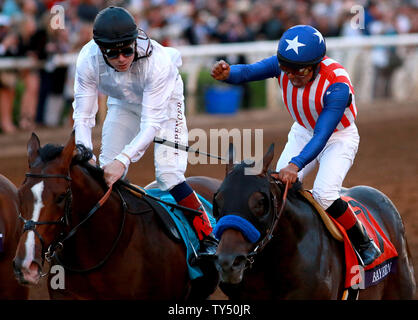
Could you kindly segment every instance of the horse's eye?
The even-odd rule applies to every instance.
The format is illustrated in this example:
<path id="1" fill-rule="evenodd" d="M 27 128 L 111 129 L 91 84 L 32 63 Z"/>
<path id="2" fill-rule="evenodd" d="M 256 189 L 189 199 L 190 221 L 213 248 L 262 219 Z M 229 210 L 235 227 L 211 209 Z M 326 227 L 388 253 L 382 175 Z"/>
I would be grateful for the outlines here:
<path id="1" fill-rule="evenodd" d="M 260 217 L 266 214 L 267 213 L 268 203 L 267 197 L 262 194 L 263 193 L 257 192 L 250 196 L 248 204 L 251 211 L 255 216 Z"/>
<path id="2" fill-rule="evenodd" d="M 224 199 L 222 193 L 218 193 L 214 198 L 214 208 L 216 204 L 217 210 L 217 212 L 214 211 L 213 214 L 217 216 L 219 215 L 219 213 L 223 207 L 224 205 Z"/>
<path id="3" fill-rule="evenodd" d="M 60 194 L 55 200 L 56 203 L 59 204 L 63 202 L 65 200 L 67 193 L 62 193 L 64 194 Z"/>

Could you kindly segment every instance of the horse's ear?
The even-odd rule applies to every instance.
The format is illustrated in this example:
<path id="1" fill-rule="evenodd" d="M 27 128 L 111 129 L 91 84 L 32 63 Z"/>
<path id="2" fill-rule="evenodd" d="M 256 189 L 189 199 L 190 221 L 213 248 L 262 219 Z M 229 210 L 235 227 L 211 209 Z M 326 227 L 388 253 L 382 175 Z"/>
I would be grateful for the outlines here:
<path id="1" fill-rule="evenodd" d="M 273 159 L 274 155 L 274 143 L 272 143 L 269 148 L 266 154 L 264 155 L 263 160 L 263 169 L 262 173 L 264 176 L 267 172 Z"/>
<path id="2" fill-rule="evenodd" d="M 232 142 L 230 142 L 228 151 L 228 155 L 227 156 L 228 162 L 226 166 L 226 172 L 225 176 L 229 174 L 233 169 L 234 168 L 235 156 L 235 152 L 234 147 Z"/>
<path id="3" fill-rule="evenodd" d="M 68 167 L 70 164 L 75 153 L 75 131 L 73 130 L 67 143 L 64 147 L 64 148 L 61 154 L 63 166 Z"/>
<path id="4" fill-rule="evenodd" d="M 37 135 L 33 132 L 28 142 L 27 146 L 27 150 L 29 167 L 31 167 L 31 165 L 36 159 L 39 155 L 40 141 Z"/>

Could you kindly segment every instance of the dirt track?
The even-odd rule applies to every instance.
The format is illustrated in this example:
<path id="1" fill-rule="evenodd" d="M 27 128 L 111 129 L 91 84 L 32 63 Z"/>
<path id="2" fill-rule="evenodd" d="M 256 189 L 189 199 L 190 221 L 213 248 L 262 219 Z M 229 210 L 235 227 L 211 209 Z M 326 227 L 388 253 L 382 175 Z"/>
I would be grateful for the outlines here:
<path id="1" fill-rule="evenodd" d="M 360 105 L 357 123 L 361 138 L 360 147 L 354 164 L 345 181 L 344 186 L 349 187 L 356 185 L 368 185 L 377 188 L 390 197 L 397 207 L 403 219 L 405 226 L 410 249 L 413 257 L 416 277 L 418 273 L 418 119 L 417 102 L 383 102 L 372 105 Z M 189 129 L 200 128 L 207 130 L 211 128 L 237 128 L 241 129 L 264 128 L 264 147 L 266 151 L 271 142 L 275 142 L 276 148 L 275 161 L 284 145 L 291 122 L 290 117 L 283 109 L 275 111 L 256 111 L 241 113 L 232 117 L 196 116 L 188 119 Z M 0 156 L 0 172 L 18 185 L 22 183 L 27 166 L 26 144 L 30 134 L 23 132 L 13 136 L 0 135 L 0 145 L 2 149 Z M 143 159 L 131 166 L 128 178 L 133 182 L 140 185 L 145 185 L 154 179 L 154 171 L 152 150 L 148 150 Z M 71 129 L 67 127 L 58 129 L 36 129 L 42 144 L 51 143 L 63 143 L 68 139 Z M 189 165 L 186 176 L 203 175 L 223 179 L 225 169 L 223 165 L 198 165 Z M 32 291 L 31 297 L 37 299 L 47 298 L 42 287 Z M 94 133 L 96 149 L 97 154 L 100 130 L 98 128 Z M 307 189 L 312 186 L 312 176 L 303 183 Z M 215 298 L 223 298 L 218 293 Z"/>

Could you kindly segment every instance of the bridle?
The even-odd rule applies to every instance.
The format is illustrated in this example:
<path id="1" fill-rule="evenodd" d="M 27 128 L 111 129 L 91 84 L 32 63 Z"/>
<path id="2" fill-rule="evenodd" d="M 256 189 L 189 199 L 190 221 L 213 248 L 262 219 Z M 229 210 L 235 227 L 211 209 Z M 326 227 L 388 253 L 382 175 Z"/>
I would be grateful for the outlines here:
<path id="1" fill-rule="evenodd" d="M 36 230 L 36 226 L 41 225 L 63 225 L 63 226 L 67 224 L 66 218 L 70 213 L 71 209 L 72 193 L 69 187 L 65 196 L 64 215 L 55 221 L 39 221 L 27 220 L 22 216 L 20 211 L 18 218 L 22 220 L 24 224 L 23 227 L 23 233 L 27 231 L 33 231 L 40 241 L 42 250 L 42 267 L 46 258 L 49 263 L 47 252 L 48 253 L 51 246 L 51 244 L 47 251 L 45 249 L 45 241 L 40 233 Z M 45 178 L 62 178 L 70 182 L 73 180 L 68 175 L 58 174 L 42 174 L 26 173 L 26 177 Z"/>
<path id="2" fill-rule="evenodd" d="M 123 211 L 123 217 L 119 232 L 110 250 L 102 260 L 94 266 L 86 269 L 76 269 L 62 263 L 56 253 L 59 250 L 63 249 L 64 242 L 73 237 L 82 225 L 93 216 L 93 215 L 106 201 L 109 197 L 113 188 L 109 188 L 102 198 L 96 203 L 83 220 L 69 231 L 65 236 L 61 233 L 59 237 L 63 237 L 61 239 L 52 241 L 47 250 L 45 250 L 45 242 L 43 238 L 36 229 L 36 226 L 41 225 L 64 225 L 69 226 L 68 218 L 71 213 L 72 195 L 70 186 L 65 196 L 64 215 L 56 221 L 39 221 L 27 220 L 22 217 L 21 213 L 19 213 L 19 217 L 24 223 L 23 232 L 29 231 L 33 231 L 40 241 L 42 248 L 42 267 L 46 259 L 50 263 L 54 257 L 59 264 L 67 270 L 80 273 L 94 271 L 103 265 L 114 251 L 122 233 L 124 227 L 126 214 L 127 205 L 120 193 L 118 189 L 116 189 L 122 201 Z M 44 174 L 26 173 L 26 177 L 43 178 L 61 178 L 71 182 L 72 180 L 70 176 L 61 174 Z M 48 274 L 48 273 L 41 275 L 44 276 Z"/>
<path id="3" fill-rule="evenodd" d="M 290 183 L 286 182 L 283 194 L 280 208 L 278 208 L 278 202 L 276 192 L 272 192 L 270 189 L 270 196 L 271 202 L 270 207 L 273 211 L 273 216 L 272 221 L 270 225 L 267 230 L 266 234 L 262 240 L 258 242 L 254 249 L 248 254 L 246 258 L 247 262 L 247 267 L 251 267 L 254 262 L 255 256 L 262 251 L 265 247 L 271 240 L 274 236 L 274 232 L 281 217 L 283 213 L 285 208 L 289 184 Z M 268 174 L 269 182 L 273 189 L 280 192 L 278 183 L 281 183 L 270 174 Z"/>

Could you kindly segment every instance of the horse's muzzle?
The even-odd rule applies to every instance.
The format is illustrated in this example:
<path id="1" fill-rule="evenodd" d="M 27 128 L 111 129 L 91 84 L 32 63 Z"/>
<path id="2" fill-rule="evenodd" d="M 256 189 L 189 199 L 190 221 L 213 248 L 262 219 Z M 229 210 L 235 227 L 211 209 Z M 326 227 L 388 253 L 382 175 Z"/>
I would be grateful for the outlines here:
<path id="1" fill-rule="evenodd" d="M 37 285 L 41 276 L 41 272 L 42 268 L 40 262 L 33 260 L 26 266 L 23 265 L 23 260 L 19 258 L 15 258 L 13 261 L 13 268 L 15 276 L 18 282 L 23 285 Z"/>
<path id="2" fill-rule="evenodd" d="M 236 284 L 241 283 L 243 276 L 245 268 L 246 269 L 248 258 L 244 255 L 222 254 L 217 255 L 216 266 L 220 276 L 220 281 L 225 283 Z"/>

